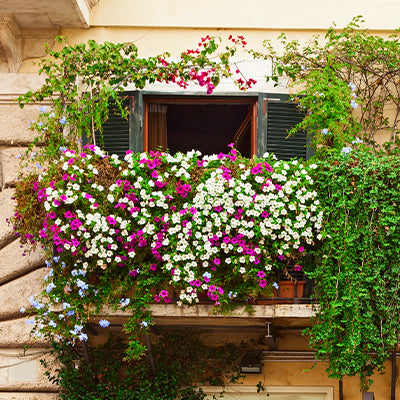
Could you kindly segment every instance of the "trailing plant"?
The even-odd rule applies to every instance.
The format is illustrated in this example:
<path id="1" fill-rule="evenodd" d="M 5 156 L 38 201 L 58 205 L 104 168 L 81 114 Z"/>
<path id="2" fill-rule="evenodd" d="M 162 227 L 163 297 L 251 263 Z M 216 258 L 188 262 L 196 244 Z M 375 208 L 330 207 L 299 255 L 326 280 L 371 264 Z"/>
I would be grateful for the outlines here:
<path id="1" fill-rule="evenodd" d="M 327 371 L 330 377 L 340 379 L 344 376 L 360 375 L 363 388 L 367 388 L 372 381 L 368 378 L 377 370 L 383 370 L 385 362 L 397 346 L 400 329 L 399 309 L 400 305 L 400 253 L 399 249 L 400 235 L 400 217 L 399 213 L 400 195 L 400 161 L 398 156 L 377 156 L 360 149 L 346 154 L 332 155 L 324 161 L 320 161 L 314 175 L 315 187 L 319 194 L 325 217 L 325 230 L 329 235 L 329 240 L 321 241 L 321 248 L 315 253 L 316 261 L 313 270 L 307 272 L 318 284 L 318 304 L 317 315 L 309 332 L 311 336 L 310 344 L 317 350 L 317 356 L 328 363 Z"/>
<path id="2" fill-rule="evenodd" d="M 141 153 L 128 152 L 123 162 L 116 155 L 109 157 L 93 145 L 88 145 L 82 153 L 64 149 L 59 161 L 37 176 L 33 175 L 16 189 L 17 213 L 13 221 L 23 240 L 33 244 L 38 242 L 53 253 L 49 259 L 45 291 L 31 301 L 37 315 L 37 333 L 51 338 L 60 337 L 73 341 L 88 340 L 85 326 L 105 305 L 132 310 L 132 317 L 125 327 L 130 336 L 128 356 L 135 358 L 144 352 L 140 337 L 152 320 L 147 307 L 152 302 L 171 303 L 171 286 L 178 294 L 178 304 L 196 304 L 200 293 L 205 292 L 221 312 L 273 288 L 278 274 L 291 266 L 301 269 L 301 261 L 321 228 L 322 214 L 309 172 L 314 166 L 307 167 L 297 161 L 285 162 L 268 155 L 263 159 L 244 159 L 232 147 L 229 153 L 202 157 L 199 152 L 171 155 L 159 152 Z M 107 326 L 108 320 L 99 320 L 100 326 Z"/>
<path id="3" fill-rule="evenodd" d="M 75 148 L 83 136 L 96 145 L 95 132 L 102 132 L 102 126 L 108 117 L 109 106 L 112 102 L 115 110 L 123 116 L 127 116 L 129 111 L 124 108 L 121 94 L 127 86 L 143 89 L 147 83 L 162 82 L 175 84 L 182 88 L 186 88 L 191 84 L 196 84 L 206 89 L 207 94 L 211 94 L 222 78 L 232 78 L 239 88 L 244 90 L 256 83 L 253 79 L 245 79 L 236 66 L 233 72 L 230 67 L 231 59 L 239 48 L 247 45 L 243 37 L 231 38 L 231 45 L 226 47 L 224 51 L 218 52 L 220 38 L 207 36 L 198 43 L 198 48 L 182 51 L 179 61 L 170 60 L 168 52 L 153 57 L 139 58 L 137 47 L 132 43 L 97 43 L 90 39 L 87 44 L 66 45 L 62 37 L 55 38 L 63 46 L 61 50 L 46 49 L 48 56 L 40 62 L 39 74 L 46 74 L 45 83 L 40 89 L 28 92 L 17 99 L 22 109 L 26 104 L 46 102 L 50 103 L 51 107 L 42 106 L 39 118 L 31 123 L 31 129 L 37 134 L 30 148 L 40 145 L 39 150 L 35 148 L 36 158 L 40 161 L 58 158 L 58 150 L 60 146 Z"/>
<path id="4" fill-rule="evenodd" d="M 100 399 L 125 400 L 172 399 L 202 400 L 207 396 L 199 386 L 206 385 L 224 386 L 242 379 L 237 365 L 242 353 L 250 345 L 242 343 L 238 345 L 227 343 L 219 346 L 205 343 L 208 334 L 184 328 L 177 330 L 163 330 L 161 334 L 152 337 L 151 362 L 148 356 L 134 362 L 124 359 L 126 345 L 122 337 L 111 336 L 104 345 L 88 344 L 86 358 L 82 354 L 81 349 L 66 342 L 53 342 L 53 352 L 61 364 L 55 373 L 48 373 L 50 381 L 59 385 L 60 391 L 58 398 L 72 400 L 94 400 Z"/>
<path id="5" fill-rule="evenodd" d="M 284 50 L 278 54 L 269 41 L 264 41 L 265 53 L 250 51 L 254 57 L 270 59 L 273 63 L 273 73 L 266 78 L 280 84 L 284 78 L 289 80 L 294 92 L 293 99 L 306 113 L 305 119 L 291 130 L 289 134 L 294 134 L 300 129 L 306 130 L 310 136 L 317 152 L 322 157 L 333 148 L 338 149 L 349 146 L 354 140 L 361 140 L 376 152 L 385 151 L 389 152 L 397 151 L 399 144 L 400 122 L 400 61 L 398 56 L 400 49 L 400 38 L 398 29 L 388 37 L 375 36 L 361 26 L 363 21 L 361 16 L 355 18 L 344 28 L 338 31 L 333 24 L 323 38 L 316 36 L 307 44 L 303 44 L 298 40 L 290 40 L 283 34 L 279 37 Z"/>

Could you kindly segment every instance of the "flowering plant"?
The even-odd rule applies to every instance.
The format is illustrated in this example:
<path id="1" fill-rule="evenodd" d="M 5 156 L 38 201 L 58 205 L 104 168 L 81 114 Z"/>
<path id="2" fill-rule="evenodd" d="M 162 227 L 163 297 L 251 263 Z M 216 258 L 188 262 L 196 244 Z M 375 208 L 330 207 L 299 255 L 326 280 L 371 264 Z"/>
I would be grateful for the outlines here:
<path id="1" fill-rule="evenodd" d="M 88 144 L 82 153 L 62 148 L 61 160 L 39 176 L 32 175 L 17 193 L 18 209 L 27 215 L 33 212 L 37 215 L 34 228 L 31 220 L 16 213 L 15 223 L 23 238 L 32 243 L 40 242 L 48 249 L 53 248 L 53 259 L 49 263 L 45 291 L 31 303 L 39 312 L 39 333 L 47 335 L 60 335 L 71 340 L 86 340 L 85 323 L 105 304 L 135 309 L 136 320 L 128 324 L 128 331 L 134 332 L 150 323 L 150 315 L 142 310 L 151 302 L 171 303 L 171 288 L 178 292 L 178 305 L 197 303 L 199 293 L 203 292 L 221 309 L 232 307 L 233 302 L 243 302 L 270 288 L 276 279 L 277 273 L 292 265 L 299 266 L 307 246 L 312 246 L 321 226 L 322 214 L 309 172 L 310 168 L 297 161 L 279 161 L 267 153 L 263 159 L 243 159 L 232 145 L 228 153 L 202 157 L 198 151 L 173 155 L 159 152 L 141 153 L 128 152 L 123 162 L 115 155 L 109 157 L 97 147 Z M 100 320 L 100 326 L 108 326 L 108 320 Z M 27 192 L 32 192 L 28 203 Z"/>

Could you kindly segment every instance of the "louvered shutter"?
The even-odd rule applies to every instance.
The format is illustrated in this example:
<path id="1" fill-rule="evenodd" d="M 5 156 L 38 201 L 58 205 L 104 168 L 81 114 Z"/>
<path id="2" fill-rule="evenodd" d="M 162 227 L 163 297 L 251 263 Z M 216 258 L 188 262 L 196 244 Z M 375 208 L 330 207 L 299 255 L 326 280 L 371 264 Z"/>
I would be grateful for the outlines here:
<path id="1" fill-rule="evenodd" d="M 120 116 L 116 107 L 115 104 L 110 104 L 108 120 L 103 125 L 103 133 L 101 138 L 99 133 L 96 133 L 96 141 L 103 149 L 107 151 L 109 155 L 116 154 L 121 158 L 125 157 L 126 151 L 130 149 L 129 142 L 130 131 L 129 127 L 130 125 L 129 116 L 125 119 Z M 123 107 L 131 108 L 131 99 L 128 98 L 123 100 Z"/>
<path id="2" fill-rule="evenodd" d="M 102 142 L 99 134 L 96 134 L 96 141 L 102 145 L 100 146 L 110 154 L 116 154 L 122 159 L 125 155 L 127 150 L 131 150 L 135 152 L 142 152 L 144 148 L 143 123 L 143 101 L 141 92 L 137 91 L 123 94 L 125 97 L 123 103 L 124 107 L 127 107 L 130 112 L 126 119 L 121 117 L 114 106 L 110 104 L 109 116 L 108 120 L 103 125 L 103 135 Z"/>
<path id="3" fill-rule="evenodd" d="M 308 142 L 306 133 L 303 131 L 297 132 L 294 136 L 288 137 L 288 131 L 304 118 L 304 114 L 292 103 L 288 101 L 290 99 L 285 95 L 273 95 L 261 94 L 259 98 L 258 123 L 257 142 L 258 146 L 257 153 L 260 157 L 266 152 L 272 153 L 276 155 L 278 159 L 287 160 L 295 157 L 305 159 L 309 158 L 310 154 L 310 150 L 307 145 Z"/>

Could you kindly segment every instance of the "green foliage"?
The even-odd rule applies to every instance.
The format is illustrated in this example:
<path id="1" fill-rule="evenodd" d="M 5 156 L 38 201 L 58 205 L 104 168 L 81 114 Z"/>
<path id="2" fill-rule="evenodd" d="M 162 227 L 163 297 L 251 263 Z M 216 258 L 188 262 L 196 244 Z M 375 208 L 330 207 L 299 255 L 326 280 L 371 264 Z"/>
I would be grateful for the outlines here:
<path id="1" fill-rule="evenodd" d="M 294 135 L 298 129 L 305 129 L 312 138 L 314 146 L 321 157 L 332 149 L 340 149 L 358 138 L 378 152 L 384 150 L 390 153 L 398 148 L 400 128 L 400 60 L 398 56 L 400 49 L 400 38 L 398 30 L 387 38 L 372 35 L 368 30 L 360 28 L 363 21 L 361 17 L 356 17 L 343 30 L 336 30 L 334 26 L 330 27 L 323 38 L 317 36 L 304 46 L 297 40 L 288 41 L 285 35 L 281 35 L 280 39 L 284 49 L 279 55 L 269 41 L 265 42 L 265 53 L 251 52 L 255 58 L 272 59 L 275 71 L 266 79 L 274 81 L 276 85 L 283 78 L 289 78 L 296 93 L 293 97 L 300 107 L 308 112 L 305 119 L 290 131 Z M 386 134 L 383 141 L 378 137 Z"/>
<path id="2" fill-rule="evenodd" d="M 89 345 L 86 360 L 78 349 L 66 343 L 53 343 L 54 352 L 57 356 L 61 366 L 55 375 L 48 374 L 51 381 L 60 385 L 60 399 L 71 400 L 147 400 L 154 399 L 175 400 L 179 398 L 190 400 L 201 400 L 205 398 L 205 394 L 196 386 L 205 384 L 223 386 L 227 383 L 236 381 L 242 377 L 239 373 L 237 362 L 241 354 L 248 345 L 235 345 L 227 343 L 220 346 L 205 343 L 198 330 L 181 329 L 173 331 L 168 330 L 157 336 L 153 343 L 151 352 L 155 367 L 155 372 L 153 372 L 149 358 L 145 357 L 138 361 L 128 361 L 124 359 L 125 342 L 119 337 L 111 337 L 105 344 L 100 346 Z"/>
<path id="3" fill-rule="evenodd" d="M 107 119 L 110 102 L 114 103 L 117 111 L 125 118 L 129 112 L 123 107 L 123 99 L 120 95 L 127 86 L 142 89 L 148 84 L 156 82 L 173 83 L 185 89 L 190 83 L 194 83 L 206 89 L 210 95 L 222 78 L 231 78 L 242 89 L 253 86 L 254 80 L 243 81 L 241 73 L 231 72 L 230 61 L 237 51 L 237 46 L 244 46 L 241 40 L 235 41 L 222 52 L 218 52 L 218 44 L 221 38 L 205 36 L 195 49 L 189 49 L 181 53 L 180 61 L 169 61 L 167 52 L 153 57 L 139 58 L 137 47 L 132 43 L 97 43 L 90 39 L 87 44 L 65 45 L 65 39 L 58 36 L 57 40 L 62 47 L 60 51 L 47 49 L 48 57 L 41 61 L 39 73 L 46 75 L 45 84 L 38 90 L 28 92 L 17 99 L 21 107 L 27 104 L 46 102 L 51 104 L 50 110 L 43 106 L 38 121 L 32 122 L 31 129 L 38 133 L 30 148 L 40 144 L 40 153 L 36 159 L 47 161 L 58 157 L 59 146 L 74 148 L 83 136 L 90 142 L 95 144 L 95 132 L 102 132 L 102 125 Z"/>
<path id="4" fill-rule="evenodd" d="M 326 217 L 325 232 L 329 235 L 315 254 L 316 264 L 309 274 L 318 284 L 318 314 L 310 331 L 311 337 L 311 345 L 317 350 L 317 356 L 328 362 L 328 375 L 339 379 L 346 375 L 350 376 L 359 374 L 364 385 L 368 386 L 367 378 L 377 370 L 382 370 L 384 364 L 397 344 L 400 331 L 400 246 L 400 216 L 399 212 L 400 198 L 400 159 L 396 156 L 377 156 L 363 150 L 346 155 L 333 156 L 319 163 L 319 167 L 315 174 L 315 183 Z"/>

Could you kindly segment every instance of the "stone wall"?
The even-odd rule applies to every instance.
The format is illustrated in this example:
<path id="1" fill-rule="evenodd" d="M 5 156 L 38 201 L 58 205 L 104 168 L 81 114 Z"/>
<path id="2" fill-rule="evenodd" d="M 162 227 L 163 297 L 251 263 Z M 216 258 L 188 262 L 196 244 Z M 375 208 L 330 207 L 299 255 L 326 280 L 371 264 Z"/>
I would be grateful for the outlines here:
<path id="1" fill-rule="evenodd" d="M 39 359 L 45 359 L 52 364 L 46 342 L 32 338 L 30 332 L 32 325 L 26 324 L 26 319 L 20 312 L 21 307 L 30 308 L 29 297 L 39 292 L 45 272 L 44 259 L 40 251 L 29 252 L 21 246 L 12 226 L 7 223 L 7 218 L 13 215 L 14 209 L 13 193 L 15 185 L 18 179 L 20 154 L 24 152 L 28 143 L 34 138 L 29 128 L 29 121 L 35 119 L 38 113 L 38 106 L 28 106 L 21 110 L 15 101 L 16 96 L 41 85 L 42 80 L 35 74 L 0 74 L 0 114 L 2 123 L 0 125 L 0 171 L 1 175 L 0 186 L 0 400 L 50 400 L 56 398 L 57 388 L 48 381 L 45 375 Z M 24 352 L 24 346 L 28 346 L 28 350 Z"/>

